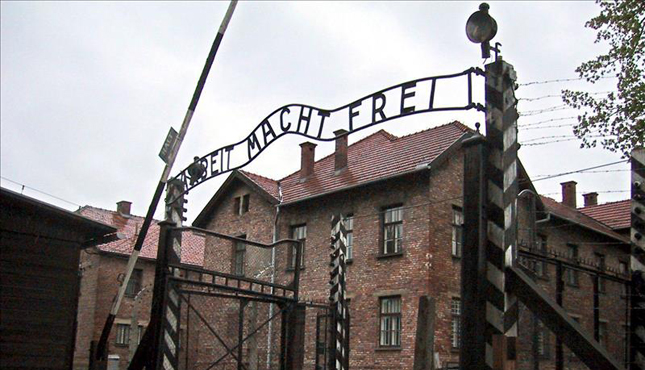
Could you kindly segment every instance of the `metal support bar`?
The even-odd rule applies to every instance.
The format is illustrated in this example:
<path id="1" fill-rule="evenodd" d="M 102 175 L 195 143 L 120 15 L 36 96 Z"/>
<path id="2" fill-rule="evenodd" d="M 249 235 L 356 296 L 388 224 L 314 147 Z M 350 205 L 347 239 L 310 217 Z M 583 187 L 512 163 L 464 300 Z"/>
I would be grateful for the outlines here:
<path id="1" fill-rule="evenodd" d="M 194 312 L 197 316 L 206 326 L 211 333 L 215 336 L 218 341 L 231 355 L 238 363 L 242 363 L 239 359 L 233 352 L 226 344 L 223 339 L 219 336 L 215 330 L 199 312 L 190 303 L 182 294 L 179 294 L 179 297 L 187 303 L 188 308 Z"/>
<path id="2" fill-rule="evenodd" d="M 556 304 L 560 307 L 564 309 L 563 302 L 563 293 L 564 289 L 563 270 L 562 262 L 557 262 L 556 267 Z M 556 336 L 556 340 L 555 367 L 556 370 L 563 370 L 564 366 L 563 347 L 562 340 L 560 336 Z"/>
<path id="3" fill-rule="evenodd" d="M 157 186 L 138 235 L 132 252 L 126 267 L 125 277 L 116 296 L 98 342 L 96 354 L 103 359 L 107 352 L 107 342 L 110 332 L 119 309 L 127 287 L 149 228 L 152 222 L 155 211 L 160 200 L 167 182 L 175 160 L 188 129 L 213 62 L 233 13 L 237 4 L 237 0 L 232 0 L 223 19 L 215 39 L 212 45 L 190 103 L 181 126 L 177 139 L 171 149 L 163 171 Z"/>
<path id="4" fill-rule="evenodd" d="M 508 267 L 506 271 L 507 288 L 534 313 L 538 315 L 543 324 L 552 331 L 557 332 L 563 343 L 591 370 L 624 370 L 609 354 L 601 345 L 594 340 L 570 317 L 566 311 L 546 295 L 532 279 L 517 267 Z"/>
<path id="5" fill-rule="evenodd" d="M 592 276 L 593 282 L 593 313 L 594 335 L 594 340 L 599 341 L 600 312 L 599 287 L 599 277 L 596 273 L 596 275 Z"/>
<path id="6" fill-rule="evenodd" d="M 464 158 L 464 184 L 463 191 L 464 221 L 463 246 L 461 276 L 461 297 L 462 305 L 460 347 L 460 368 L 465 369 L 484 369 L 486 365 L 485 359 L 486 343 L 484 334 L 486 327 L 485 305 L 484 290 L 487 282 L 486 277 L 486 257 L 485 253 L 487 242 L 486 227 L 487 221 L 484 209 L 486 198 L 485 162 L 487 157 L 485 138 L 480 135 L 476 135 L 462 143 L 465 151 Z"/>

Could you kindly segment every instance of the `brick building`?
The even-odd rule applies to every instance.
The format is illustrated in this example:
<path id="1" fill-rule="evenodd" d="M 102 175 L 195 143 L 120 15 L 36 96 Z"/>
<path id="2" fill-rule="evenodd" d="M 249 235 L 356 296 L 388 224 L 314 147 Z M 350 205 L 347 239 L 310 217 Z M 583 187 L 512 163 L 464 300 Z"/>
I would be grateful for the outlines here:
<path id="1" fill-rule="evenodd" d="M 78 315 L 78 325 L 74 358 L 74 369 L 87 369 L 89 364 L 90 342 L 99 338 L 120 284 L 121 276 L 125 271 L 127 262 L 144 219 L 130 213 L 131 203 L 126 201 L 117 202 L 117 211 L 112 211 L 89 206 L 83 207 L 77 212 L 87 218 L 99 221 L 117 229 L 120 239 L 84 251 L 81 256 L 81 280 Z M 155 271 L 155 262 L 159 237 L 159 227 L 154 220 L 150 227 L 116 319 L 109 338 L 109 362 L 118 363 L 118 369 L 126 369 L 130 356 L 135 347 L 130 348 L 130 337 L 133 313 L 139 329 L 133 337 L 140 339 L 149 320 Z M 188 233 L 183 237 L 182 262 L 197 266 L 202 266 L 204 241 L 202 237 Z"/>
<path id="2" fill-rule="evenodd" d="M 351 331 L 351 369 L 412 369 L 418 304 L 420 296 L 432 296 L 436 301 L 434 350 L 441 366 L 448 367 L 458 363 L 460 308 L 460 268 L 462 224 L 463 152 L 460 144 L 473 133 L 461 123 L 454 122 L 403 137 L 397 137 L 381 130 L 349 146 L 344 132 L 337 132 L 336 153 L 316 161 L 314 143 L 301 143 L 301 169 L 278 181 L 244 171 L 233 172 L 197 217 L 194 226 L 266 243 L 282 238 L 296 238 L 304 241 L 300 288 L 300 299 L 325 303 L 328 297 L 330 216 L 341 213 L 346 219 L 349 232 L 347 286 L 352 316 Z M 537 199 L 538 221 L 536 227 L 528 227 L 528 202 L 522 197 L 519 202 L 520 238 L 526 244 L 532 231 L 541 242 L 539 252 L 555 260 L 568 254 L 572 261 L 596 258 L 602 261 L 603 266 L 618 269 L 629 253 L 628 242 L 609 227 L 576 210 L 575 205 L 564 205 L 547 198 Z M 207 238 L 204 253 L 204 268 L 245 275 L 252 274 L 246 249 L 234 243 Z M 588 328 L 591 314 L 588 281 L 571 272 L 564 305 Z M 624 303 L 608 298 L 601 300 L 605 343 L 618 340 Z M 305 368 L 314 368 L 315 315 L 306 317 L 305 352 Z M 529 331 L 519 328 L 524 352 L 534 339 L 543 348 L 551 348 L 555 340 L 546 333 L 533 339 Z M 552 289 L 554 279 L 548 280 L 554 273 L 548 264 L 526 263 L 532 269 L 542 269 L 541 283 L 545 289 Z M 290 252 L 278 252 L 273 266 L 288 266 L 294 259 Z M 520 190 L 535 190 L 520 164 Z M 277 268 L 273 273 L 278 277 L 288 276 L 294 272 L 288 268 Z M 617 344 L 610 344 L 610 350 L 618 356 L 623 349 Z M 552 363 L 553 359 L 541 349 L 540 357 Z M 607 285 L 608 292 L 619 288 Z M 567 194 L 571 196 L 571 186 L 566 186 Z"/>
<path id="3" fill-rule="evenodd" d="M 520 225 L 520 251 L 528 251 L 548 258 L 547 262 L 526 258 L 521 258 L 521 263 L 532 271 L 536 281 L 552 298 L 556 298 L 556 267 L 558 260 L 566 265 L 563 270 L 563 299 L 562 306 L 590 335 L 594 335 L 594 278 L 599 272 L 597 311 L 599 315 L 598 340 L 619 363 L 626 363 L 626 345 L 628 316 L 628 303 L 625 284 L 601 276 L 606 276 L 627 279 L 630 250 L 629 240 L 606 224 L 587 215 L 588 207 L 576 208 L 576 182 L 571 181 L 562 183 L 562 203 L 541 195 L 540 202 L 544 209 L 538 209 L 538 220 L 533 248 L 529 242 L 530 225 Z M 540 369 L 555 369 L 555 335 L 538 323 L 536 353 L 532 353 L 533 333 L 532 315 L 524 308 L 520 323 L 520 368 L 531 369 L 534 362 L 540 362 Z M 587 369 L 575 356 L 565 349 L 563 358 L 566 369 Z M 611 209 L 622 201 L 597 206 Z M 619 213 L 610 217 L 625 218 L 625 214 Z M 578 269 L 566 268 L 567 263 Z"/>

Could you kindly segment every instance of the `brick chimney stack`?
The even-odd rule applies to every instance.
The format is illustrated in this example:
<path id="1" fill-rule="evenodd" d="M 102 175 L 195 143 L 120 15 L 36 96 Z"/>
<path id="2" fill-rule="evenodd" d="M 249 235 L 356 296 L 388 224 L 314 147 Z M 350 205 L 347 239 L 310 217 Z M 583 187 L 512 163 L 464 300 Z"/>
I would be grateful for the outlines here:
<path id="1" fill-rule="evenodd" d="M 335 145 L 335 171 L 339 171 L 347 167 L 348 161 L 347 154 L 348 156 L 348 131 L 341 129 L 333 132 L 336 136 Z"/>
<path id="2" fill-rule="evenodd" d="M 315 150 L 316 144 L 309 142 L 305 142 L 300 144 L 301 148 L 301 163 L 300 178 L 304 179 L 308 177 L 313 173 L 315 158 Z"/>
<path id="3" fill-rule="evenodd" d="M 130 216 L 132 202 L 126 201 L 119 201 L 121 202 L 117 202 L 117 212 L 122 215 L 126 216 Z"/>
<path id="4" fill-rule="evenodd" d="M 593 192 L 589 193 L 583 194 L 584 200 L 584 205 L 585 207 L 589 206 L 593 206 L 598 204 L 597 197 L 598 199 L 598 193 L 596 192 Z"/>
<path id="5" fill-rule="evenodd" d="M 577 205 L 576 200 L 576 181 L 569 181 L 561 183 L 562 189 L 562 204 L 566 205 L 575 209 Z"/>

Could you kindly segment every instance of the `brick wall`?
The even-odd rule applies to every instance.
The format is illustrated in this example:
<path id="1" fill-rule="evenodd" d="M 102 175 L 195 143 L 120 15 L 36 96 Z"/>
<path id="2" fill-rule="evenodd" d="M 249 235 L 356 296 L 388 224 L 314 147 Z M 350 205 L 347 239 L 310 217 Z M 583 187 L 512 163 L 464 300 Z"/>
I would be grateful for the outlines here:
<path id="1" fill-rule="evenodd" d="M 119 286 L 118 275 L 125 272 L 128 257 L 102 253 L 95 255 L 82 254 L 82 262 L 85 266 L 81 280 L 81 291 L 79 302 L 76 348 L 74 362 L 74 369 L 86 369 L 89 362 L 89 351 L 90 341 L 99 339 Z M 119 369 L 126 369 L 128 364 L 129 352 L 128 346 L 119 346 L 115 344 L 117 328 L 116 323 L 130 323 L 134 298 L 125 296 L 114 324 L 110 333 L 108 354 L 118 354 L 120 358 Z M 139 325 L 147 326 L 150 315 L 152 288 L 154 281 L 154 261 L 140 259 L 135 268 L 142 269 L 142 287 L 148 287 L 147 291 L 143 294 L 139 307 Z"/>

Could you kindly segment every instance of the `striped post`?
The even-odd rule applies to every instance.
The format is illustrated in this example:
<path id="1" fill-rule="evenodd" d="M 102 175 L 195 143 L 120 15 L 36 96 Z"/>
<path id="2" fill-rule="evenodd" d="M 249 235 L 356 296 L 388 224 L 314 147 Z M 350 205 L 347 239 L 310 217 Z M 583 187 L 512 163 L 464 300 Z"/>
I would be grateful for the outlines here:
<path id="1" fill-rule="evenodd" d="M 505 291 L 505 267 L 513 266 L 516 262 L 516 237 L 518 184 L 517 179 L 517 122 L 518 114 L 515 106 L 517 101 L 514 94 L 514 88 L 516 77 L 513 67 L 500 59 L 486 66 L 485 87 L 486 113 L 486 134 L 489 147 L 487 169 L 488 176 L 487 191 L 487 215 L 486 278 L 486 364 L 488 368 L 493 368 L 493 335 L 503 335 L 510 338 L 502 342 L 508 343 L 510 349 L 500 352 L 509 354 L 509 360 L 514 358 L 514 346 L 517 335 L 518 305 L 517 298 Z"/>
<path id="2" fill-rule="evenodd" d="M 630 370 L 645 370 L 645 364 L 645 149 L 635 149 L 631 155 L 632 176 L 631 205 L 631 268 L 632 272 L 631 287 L 630 326 L 631 330 L 630 341 Z"/>
<path id="3" fill-rule="evenodd" d="M 330 273 L 330 305 L 332 309 L 332 328 L 333 348 L 331 361 L 329 361 L 329 366 L 330 370 L 346 370 L 348 367 L 348 340 L 349 336 L 347 323 L 348 315 L 345 296 L 346 287 L 345 282 L 345 276 L 346 266 L 345 262 L 346 250 L 346 238 L 347 234 L 342 216 L 338 215 L 333 215 L 331 222 L 331 242 L 330 246 L 333 251 L 330 255 L 331 259 L 330 265 L 332 269 Z"/>
<path id="4" fill-rule="evenodd" d="M 180 302 L 178 290 L 178 286 L 171 281 L 165 279 L 166 286 L 163 298 L 163 302 L 161 324 L 161 332 L 159 338 L 159 347 L 157 361 L 157 367 L 166 370 L 175 370 L 179 368 L 179 337 L 180 313 Z M 176 227 L 181 227 L 184 220 L 184 199 L 181 195 L 183 188 L 181 181 L 173 180 L 168 183 L 167 194 L 167 200 L 176 199 L 173 203 L 166 205 L 166 220 Z M 181 232 L 170 232 L 167 237 L 165 246 L 160 246 L 166 248 L 167 257 L 166 261 L 170 264 L 178 264 L 181 260 Z M 170 273 L 166 268 L 166 276 Z"/>

